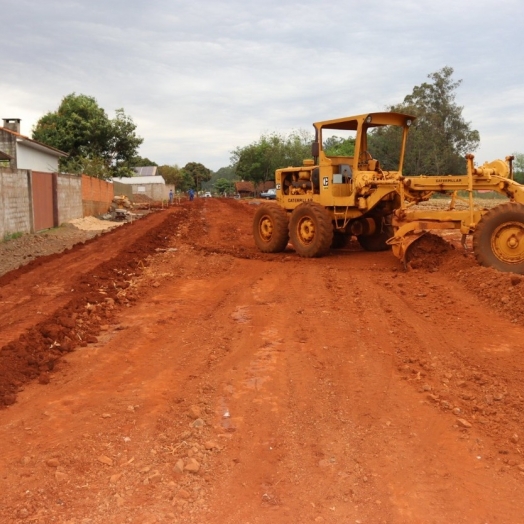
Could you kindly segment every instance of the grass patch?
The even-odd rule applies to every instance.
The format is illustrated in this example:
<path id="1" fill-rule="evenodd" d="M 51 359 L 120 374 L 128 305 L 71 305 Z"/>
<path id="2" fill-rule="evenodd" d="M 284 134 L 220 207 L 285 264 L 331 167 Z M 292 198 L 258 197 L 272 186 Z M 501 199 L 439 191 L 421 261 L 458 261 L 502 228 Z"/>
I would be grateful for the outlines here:
<path id="1" fill-rule="evenodd" d="M 7 242 L 11 240 L 13 240 L 19 238 L 23 236 L 23 233 L 21 232 L 16 232 L 14 233 L 5 233 L 3 237 L 3 242 Z"/>

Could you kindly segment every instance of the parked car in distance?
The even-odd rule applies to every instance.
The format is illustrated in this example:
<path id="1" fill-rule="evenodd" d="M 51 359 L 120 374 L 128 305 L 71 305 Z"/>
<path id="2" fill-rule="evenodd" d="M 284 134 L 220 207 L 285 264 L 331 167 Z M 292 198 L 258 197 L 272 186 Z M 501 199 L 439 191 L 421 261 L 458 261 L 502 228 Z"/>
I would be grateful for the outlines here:
<path id="1" fill-rule="evenodd" d="M 212 197 L 212 196 L 211 192 L 205 192 L 204 197 Z"/>
<path id="2" fill-rule="evenodd" d="M 268 199 L 276 199 L 276 190 L 275 188 L 271 188 L 266 191 L 261 193 L 260 196 L 261 198 Z"/>

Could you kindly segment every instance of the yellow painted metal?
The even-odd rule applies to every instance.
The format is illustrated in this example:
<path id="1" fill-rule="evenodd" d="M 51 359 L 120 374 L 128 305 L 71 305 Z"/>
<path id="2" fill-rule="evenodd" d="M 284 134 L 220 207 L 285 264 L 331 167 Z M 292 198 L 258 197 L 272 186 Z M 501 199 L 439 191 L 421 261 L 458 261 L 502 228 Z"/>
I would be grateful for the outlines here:
<path id="1" fill-rule="evenodd" d="M 524 225 L 520 222 L 507 222 L 497 227 L 493 233 L 491 239 L 491 246 L 492 250 L 496 255 L 499 260 L 510 264 L 522 262 L 524 259 Z"/>
<path id="2" fill-rule="evenodd" d="M 263 216 L 259 224 L 259 230 L 261 238 L 268 243 L 271 239 L 273 234 L 273 222 L 269 216 Z"/>
<path id="3" fill-rule="evenodd" d="M 486 211 L 475 204 L 473 193 L 479 190 L 496 192 L 515 202 L 524 204 L 524 187 L 512 179 L 512 157 L 492 161 L 481 166 L 474 166 L 474 155 L 466 155 L 466 175 L 435 175 L 403 176 L 402 171 L 409 129 L 416 117 L 410 115 L 392 112 L 377 112 L 313 123 L 317 137 L 312 149 L 314 160 L 305 160 L 302 166 L 276 170 L 277 202 L 290 213 L 303 202 L 314 202 L 324 207 L 331 215 L 335 229 L 349 234 L 362 230 L 367 235 L 376 234 L 375 229 L 366 227 L 366 219 L 375 222 L 377 217 L 393 216 L 392 223 L 395 233 L 389 242 L 398 258 L 403 259 L 409 247 L 426 231 L 437 229 L 457 229 L 464 235 L 472 234 Z M 394 171 L 381 169 L 380 160 L 372 158 L 368 151 L 367 132 L 383 126 L 395 126 L 401 129 L 401 136 L 398 168 Z M 524 251 L 524 232 L 514 225 L 509 224 L 494 235 L 493 248 L 503 258 L 511 259 L 516 252 L 520 257 Z M 354 156 L 328 156 L 324 150 L 322 137 L 325 130 L 340 130 L 356 132 Z M 415 205 L 430 199 L 436 193 L 449 195 L 449 208 L 445 210 L 412 210 Z M 309 224 L 303 223 L 299 233 L 306 241 L 314 232 Z M 468 205 L 466 210 L 457 210 L 455 206 L 460 199 Z M 467 199 L 458 196 L 459 191 L 467 192 Z"/>

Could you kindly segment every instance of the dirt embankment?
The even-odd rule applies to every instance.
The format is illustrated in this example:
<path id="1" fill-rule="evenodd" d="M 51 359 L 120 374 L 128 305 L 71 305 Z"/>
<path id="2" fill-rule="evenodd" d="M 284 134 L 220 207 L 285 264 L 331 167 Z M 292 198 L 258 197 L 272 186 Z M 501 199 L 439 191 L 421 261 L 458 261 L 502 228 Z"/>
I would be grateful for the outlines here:
<path id="1" fill-rule="evenodd" d="M 280 255 L 263 255 L 254 248 L 250 225 L 256 206 L 230 199 L 201 199 L 152 214 L 57 255 L 48 256 L 0 278 L 0 399 L 4 407 L 0 412 L 1 522 L 130 523 L 346 522 L 377 523 L 521 522 L 524 504 L 519 496 L 524 480 L 524 460 L 522 456 L 524 384 L 523 278 L 479 267 L 454 236 L 447 243 L 428 235 L 405 272 L 391 253 L 365 253 L 355 243 L 320 260 L 301 259 L 289 248 Z"/>

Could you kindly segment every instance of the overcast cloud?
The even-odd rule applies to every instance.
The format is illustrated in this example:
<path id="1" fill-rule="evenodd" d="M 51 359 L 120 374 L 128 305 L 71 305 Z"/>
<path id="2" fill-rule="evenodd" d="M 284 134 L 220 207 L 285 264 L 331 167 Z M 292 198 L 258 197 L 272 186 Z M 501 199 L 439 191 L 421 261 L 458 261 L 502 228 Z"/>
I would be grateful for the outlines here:
<path id="1" fill-rule="evenodd" d="M 268 0 L 257 2 L 237 0 L 2 0 L 2 48 L 0 52 L 0 118 L 22 118 L 22 133 L 29 136 L 39 117 L 56 109 L 63 97 L 73 92 L 94 96 L 112 119 L 115 110 L 122 107 L 137 125 L 137 133 L 145 139 L 139 154 L 161 164 L 200 162 L 214 170 L 230 164 L 230 151 L 258 139 L 263 132 L 288 132 L 295 129 L 312 130 L 311 122 L 380 110 L 400 102 L 417 85 L 427 81 L 427 75 L 447 66 L 454 68 L 454 80 L 463 80 L 456 97 L 466 120 L 481 133 L 481 145 L 475 157 L 479 163 L 524 150 L 524 72 L 522 56 L 524 49 L 524 5 L 521 0 L 361 0 L 310 1 Z"/>

